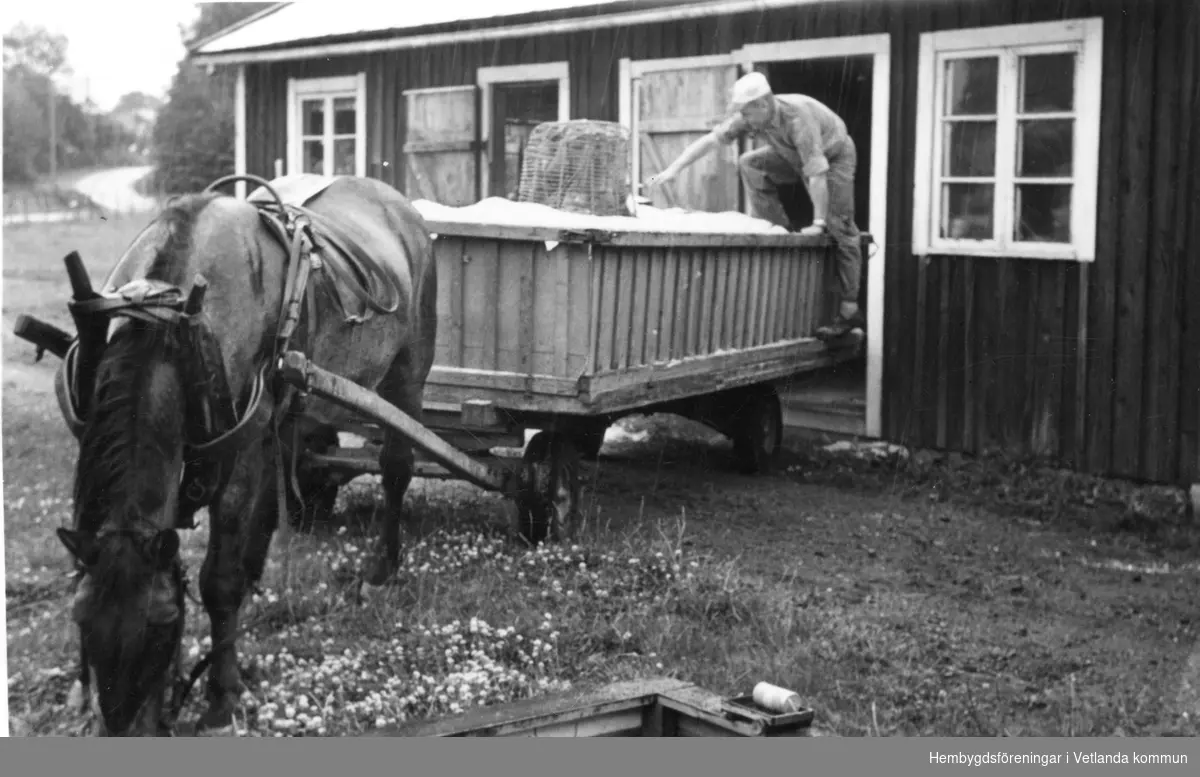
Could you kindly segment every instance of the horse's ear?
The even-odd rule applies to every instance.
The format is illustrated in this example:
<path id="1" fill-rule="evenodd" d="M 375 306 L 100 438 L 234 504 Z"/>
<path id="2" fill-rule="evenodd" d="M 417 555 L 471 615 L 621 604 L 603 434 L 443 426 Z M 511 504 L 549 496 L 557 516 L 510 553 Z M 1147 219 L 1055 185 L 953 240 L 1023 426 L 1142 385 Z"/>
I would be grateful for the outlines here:
<path id="1" fill-rule="evenodd" d="M 154 537 L 151 548 L 154 561 L 158 569 L 163 570 L 167 569 L 175 559 L 180 547 L 180 541 L 178 533 L 173 529 L 162 529 Z"/>
<path id="2" fill-rule="evenodd" d="M 59 527 L 57 534 L 60 540 L 72 556 L 76 559 L 85 567 L 90 567 L 95 563 L 98 549 L 95 544 L 95 536 L 87 532 Z"/>

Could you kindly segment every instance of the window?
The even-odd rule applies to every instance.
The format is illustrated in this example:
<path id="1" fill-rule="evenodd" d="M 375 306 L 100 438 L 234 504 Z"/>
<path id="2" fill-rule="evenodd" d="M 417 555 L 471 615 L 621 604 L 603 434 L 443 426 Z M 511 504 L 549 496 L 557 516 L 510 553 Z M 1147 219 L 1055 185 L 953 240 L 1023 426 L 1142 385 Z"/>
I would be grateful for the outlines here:
<path id="1" fill-rule="evenodd" d="M 361 73 L 353 76 L 315 79 L 289 79 L 289 115 L 288 128 L 289 150 L 289 172 L 331 175 L 365 175 L 365 74 Z"/>
<path id="2" fill-rule="evenodd" d="M 1101 20 L 1085 20 L 941 32 L 921 35 L 914 226 L 914 253 L 1001 256 L 1092 261 L 1094 255 L 1100 97 Z"/>

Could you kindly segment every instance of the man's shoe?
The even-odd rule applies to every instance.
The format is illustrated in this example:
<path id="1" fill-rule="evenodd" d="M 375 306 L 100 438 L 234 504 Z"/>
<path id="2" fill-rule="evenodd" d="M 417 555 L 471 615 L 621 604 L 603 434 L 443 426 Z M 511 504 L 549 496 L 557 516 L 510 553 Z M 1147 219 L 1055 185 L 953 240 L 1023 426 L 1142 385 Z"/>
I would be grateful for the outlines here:
<path id="1" fill-rule="evenodd" d="M 865 323 L 860 312 L 856 312 L 852 317 L 844 317 L 839 313 L 832 322 L 816 329 L 816 336 L 822 340 L 831 340 L 843 337 L 856 329 L 865 330 Z"/>

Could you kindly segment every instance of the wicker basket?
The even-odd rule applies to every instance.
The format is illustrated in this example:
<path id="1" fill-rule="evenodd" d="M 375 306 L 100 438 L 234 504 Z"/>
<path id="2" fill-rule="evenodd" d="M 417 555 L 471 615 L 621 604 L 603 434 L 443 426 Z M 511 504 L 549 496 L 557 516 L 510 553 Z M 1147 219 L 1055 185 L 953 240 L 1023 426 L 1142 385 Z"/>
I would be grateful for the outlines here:
<path id="1" fill-rule="evenodd" d="M 625 127 L 617 123 L 587 120 L 541 123 L 533 129 L 526 146 L 517 201 L 538 203 L 566 211 L 603 216 L 628 215 L 626 200 L 629 190 L 629 133 Z"/>

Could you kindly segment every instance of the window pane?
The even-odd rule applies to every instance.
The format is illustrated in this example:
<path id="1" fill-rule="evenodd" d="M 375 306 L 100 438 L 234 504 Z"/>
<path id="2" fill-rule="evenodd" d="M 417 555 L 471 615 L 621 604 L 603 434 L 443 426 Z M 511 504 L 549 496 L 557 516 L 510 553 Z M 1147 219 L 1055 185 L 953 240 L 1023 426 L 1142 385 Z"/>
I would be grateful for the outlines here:
<path id="1" fill-rule="evenodd" d="M 1074 106 L 1075 53 L 1070 53 L 1035 55 L 1021 57 L 1021 105 L 1019 110 L 1024 113 L 1055 111 L 1072 111 Z"/>
<path id="2" fill-rule="evenodd" d="M 356 171 L 355 158 L 355 139 L 336 139 L 334 143 L 334 175 L 355 175 Z"/>
<path id="3" fill-rule="evenodd" d="M 1071 241 L 1070 227 L 1071 213 L 1071 186 L 1060 184 L 1020 184 L 1016 187 L 1015 228 L 1015 238 L 1022 241 L 1052 242 L 1067 243 Z"/>
<path id="4" fill-rule="evenodd" d="M 985 58 L 968 58 L 951 60 L 946 63 L 945 78 L 945 111 L 947 115 L 980 115 L 995 114 L 997 110 L 998 70 L 998 58 L 993 57 Z"/>
<path id="5" fill-rule="evenodd" d="M 304 100 L 301 105 L 302 119 L 302 134 L 309 135 L 324 135 L 324 100 Z"/>
<path id="6" fill-rule="evenodd" d="M 356 125 L 356 98 L 336 98 L 333 103 L 334 121 L 334 134 L 354 134 Z"/>
<path id="7" fill-rule="evenodd" d="M 302 164 L 303 172 L 321 174 L 323 174 L 324 168 L 324 145 L 323 141 L 317 140 L 305 140 L 303 143 L 302 156 Z"/>
<path id="8" fill-rule="evenodd" d="M 944 184 L 943 189 L 943 217 L 939 232 L 943 238 L 961 239 L 988 240 L 993 239 L 993 207 L 994 193 L 992 184 Z"/>
<path id="9" fill-rule="evenodd" d="M 943 175 L 952 176 L 994 176 L 996 149 L 995 143 L 996 133 L 996 122 L 972 122 L 947 122 L 944 137 Z"/>
<path id="10" fill-rule="evenodd" d="M 1017 175 L 1031 177 L 1071 177 L 1073 168 L 1073 141 L 1074 119 L 1058 120 L 1022 120 L 1018 126 Z"/>

